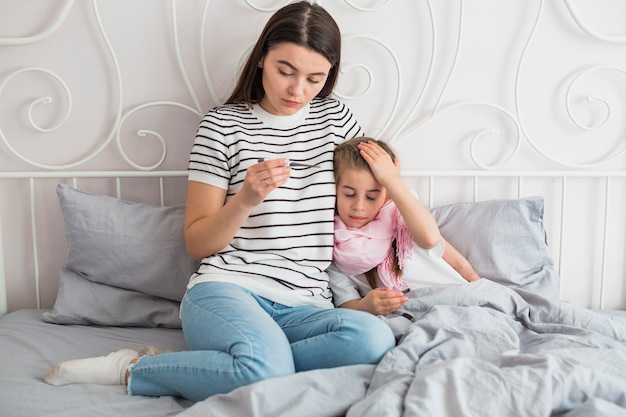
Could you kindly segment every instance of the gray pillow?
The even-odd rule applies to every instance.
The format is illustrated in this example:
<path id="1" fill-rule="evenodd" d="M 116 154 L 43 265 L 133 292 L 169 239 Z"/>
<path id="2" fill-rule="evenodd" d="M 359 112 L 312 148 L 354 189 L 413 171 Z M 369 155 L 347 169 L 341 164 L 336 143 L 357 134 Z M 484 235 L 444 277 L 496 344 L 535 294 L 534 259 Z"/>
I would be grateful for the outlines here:
<path id="1" fill-rule="evenodd" d="M 540 293 L 549 298 L 556 299 L 560 297 L 559 292 L 560 278 L 549 253 L 543 219 L 544 211 L 544 199 L 538 196 L 517 199 L 495 200 L 452 204 L 435 208 L 431 211 L 438 223 L 443 237 L 447 240 L 465 256 L 480 276 L 508 286 L 521 288 Z"/>
<path id="2" fill-rule="evenodd" d="M 184 206 L 163 207 L 126 201 L 109 196 L 93 194 L 81 191 L 64 184 L 58 184 L 57 193 L 65 223 L 67 246 L 67 263 L 61 272 L 59 291 L 53 310 L 45 317 L 47 321 L 65 324 L 74 323 L 82 318 L 93 324 L 102 324 L 122 326 L 130 325 L 180 327 L 177 310 L 174 323 L 169 319 L 173 309 L 178 310 L 178 305 L 184 294 L 189 278 L 200 264 L 187 253 L 183 236 Z M 127 311 L 134 307 L 136 316 L 127 321 L 117 313 L 122 309 Z M 154 320 L 155 317 L 168 317 L 168 320 Z M 90 296 L 90 302 L 78 300 Z M 138 318 L 143 314 L 144 320 Z"/>
<path id="3" fill-rule="evenodd" d="M 141 292 L 110 286 L 87 280 L 82 275 L 64 266 L 61 275 L 61 279 L 56 301 L 52 310 L 43 313 L 42 318 L 44 322 L 59 324 L 94 325 L 132 327 L 155 327 L 182 328 L 179 316 L 179 302 L 146 294 Z"/>

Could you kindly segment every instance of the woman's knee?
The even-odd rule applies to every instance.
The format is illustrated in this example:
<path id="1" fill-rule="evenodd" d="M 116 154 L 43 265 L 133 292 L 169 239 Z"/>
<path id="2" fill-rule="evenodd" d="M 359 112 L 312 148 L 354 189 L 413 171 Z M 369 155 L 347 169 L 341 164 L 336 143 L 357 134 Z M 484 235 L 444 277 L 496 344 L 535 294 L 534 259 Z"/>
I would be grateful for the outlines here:
<path id="1" fill-rule="evenodd" d="M 351 338 L 354 344 L 353 349 L 355 360 L 359 363 L 364 363 L 373 364 L 378 363 L 387 352 L 395 346 L 395 338 L 392 331 L 384 321 L 377 317 L 369 313 L 351 310 L 347 310 L 349 317 L 345 317 L 344 324 L 350 327 L 353 334 Z"/>

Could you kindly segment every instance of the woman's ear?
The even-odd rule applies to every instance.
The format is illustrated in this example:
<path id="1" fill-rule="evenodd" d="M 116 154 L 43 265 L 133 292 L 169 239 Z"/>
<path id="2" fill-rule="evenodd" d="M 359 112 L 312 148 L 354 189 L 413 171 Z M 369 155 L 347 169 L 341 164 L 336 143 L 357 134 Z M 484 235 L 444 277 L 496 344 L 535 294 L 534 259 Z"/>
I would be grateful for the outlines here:
<path id="1" fill-rule="evenodd" d="M 398 158 L 394 158 L 393 161 L 395 166 L 398 167 L 400 166 L 400 162 Z"/>

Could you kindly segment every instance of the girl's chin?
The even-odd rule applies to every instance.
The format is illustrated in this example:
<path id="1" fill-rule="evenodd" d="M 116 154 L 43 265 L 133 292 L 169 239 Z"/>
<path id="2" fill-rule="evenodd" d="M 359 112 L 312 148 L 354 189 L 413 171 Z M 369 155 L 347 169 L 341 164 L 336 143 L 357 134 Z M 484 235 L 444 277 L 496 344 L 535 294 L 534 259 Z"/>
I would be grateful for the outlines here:
<path id="1" fill-rule="evenodd" d="M 346 225 L 350 228 L 351 228 L 357 229 L 362 227 L 367 223 L 364 221 L 351 221 Z"/>

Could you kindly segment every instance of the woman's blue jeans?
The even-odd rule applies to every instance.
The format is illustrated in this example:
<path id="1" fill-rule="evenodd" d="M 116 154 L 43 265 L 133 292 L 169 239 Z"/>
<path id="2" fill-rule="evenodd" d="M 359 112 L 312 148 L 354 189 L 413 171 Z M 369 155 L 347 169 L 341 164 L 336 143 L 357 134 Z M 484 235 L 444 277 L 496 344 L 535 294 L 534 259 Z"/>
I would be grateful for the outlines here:
<path id="1" fill-rule="evenodd" d="M 236 388 L 265 379 L 315 369 L 357 364 L 376 364 L 388 350 L 396 345 L 392 331 L 382 320 L 371 314 L 342 308 L 328 309 L 310 306 L 289 307 L 269 301 L 235 284 L 218 282 L 198 283 L 187 291 L 181 305 L 183 331 L 190 350 L 142 357 L 132 366 L 128 389 L 130 395 L 161 396 L 180 396 L 197 402 L 215 394 L 228 392 Z"/>

